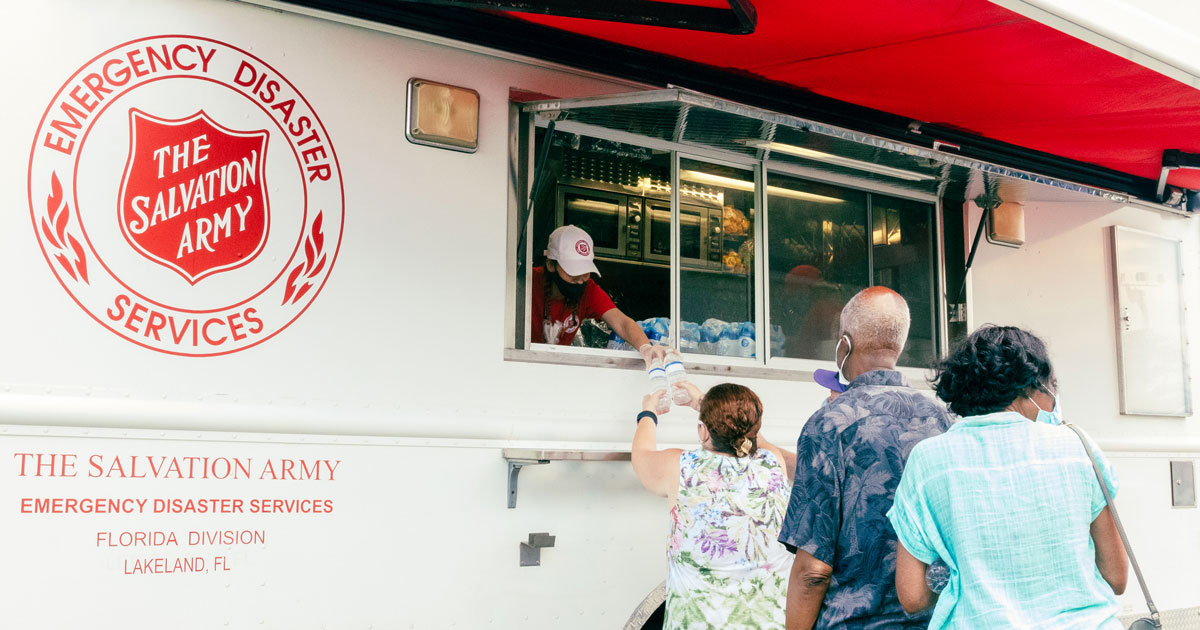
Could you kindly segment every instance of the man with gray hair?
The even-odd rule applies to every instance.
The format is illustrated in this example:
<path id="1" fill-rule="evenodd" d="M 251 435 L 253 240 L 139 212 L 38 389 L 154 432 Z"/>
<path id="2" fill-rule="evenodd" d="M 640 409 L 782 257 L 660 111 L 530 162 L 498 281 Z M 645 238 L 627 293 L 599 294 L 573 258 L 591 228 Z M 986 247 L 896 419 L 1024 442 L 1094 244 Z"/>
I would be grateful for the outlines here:
<path id="1" fill-rule="evenodd" d="M 906 458 L 918 441 L 947 431 L 951 423 L 948 411 L 939 403 L 911 388 L 896 366 L 907 338 L 910 316 L 906 301 L 893 290 L 879 286 L 860 291 L 842 309 L 835 361 L 840 374 L 850 382 L 845 392 L 822 407 L 808 419 L 798 440 L 795 478 L 779 541 L 795 553 L 788 586 L 786 620 L 788 630 L 826 629 L 867 630 L 902 628 L 927 628 L 931 611 L 908 615 L 900 604 L 895 590 L 896 536 L 885 514 L 890 509 Z"/>

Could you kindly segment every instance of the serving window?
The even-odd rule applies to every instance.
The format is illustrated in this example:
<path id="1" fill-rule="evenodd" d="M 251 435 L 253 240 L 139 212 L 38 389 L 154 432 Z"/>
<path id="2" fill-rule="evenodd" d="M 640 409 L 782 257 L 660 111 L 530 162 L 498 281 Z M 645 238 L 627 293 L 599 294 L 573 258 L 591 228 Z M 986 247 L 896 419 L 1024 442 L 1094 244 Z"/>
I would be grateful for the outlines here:
<path id="1" fill-rule="evenodd" d="M 569 344 L 534 343 L 534 329 L 544 323 L 545 306 L 538 313 L 531 306 L 548 290 L 554 295 L 544 252 L 553 229 L 573 224 L 590 234 L 598 277 L 592 277 L 620 312 L 635 321 L 652 342 L 672 346 L 694 364 L 806 371 L 833 361 L 842 305 L 857 292 L 872 285 L 888 286 L 905 297 L 913 319 L 901 366 L 927 367 L 937 355 L 944 339 L 938 268 L 938 208 L 935 200 L 913 198 L 844 177 L 832 182 L 786 164 L 726 155 L 600 129 L 548 131 L 527 117 L 515 116 L 514 151 L 514 196 L 510 244 L 519 244 L 510 269 L 510 358 L 601 365 L 641 365 L 633 347 L 597 314 L 584 319 Z"/>

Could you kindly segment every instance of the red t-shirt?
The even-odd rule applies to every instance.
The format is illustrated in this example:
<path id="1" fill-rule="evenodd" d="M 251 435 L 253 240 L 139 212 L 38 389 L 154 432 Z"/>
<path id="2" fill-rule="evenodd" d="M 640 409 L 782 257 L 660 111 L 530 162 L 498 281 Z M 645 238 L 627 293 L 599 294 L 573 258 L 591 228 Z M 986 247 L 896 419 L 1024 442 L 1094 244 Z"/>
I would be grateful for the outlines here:
<path id="1" fill-rule="evenodd" d="M 533 343 L 548 343 L 560 345 L 570 345 L 584 319 L 601 319 L 604 314 L 616 306 L 602 288 L 589 278 L 577 308 L 567 306 L 563 297 L 552 300 L 549 305 L 545 305 L 545 267 L 537 267 L 533 269 L 531 284 L 531 335 Z M 546 340 L 546 330 L 557 331 L 557 339 Z"/>

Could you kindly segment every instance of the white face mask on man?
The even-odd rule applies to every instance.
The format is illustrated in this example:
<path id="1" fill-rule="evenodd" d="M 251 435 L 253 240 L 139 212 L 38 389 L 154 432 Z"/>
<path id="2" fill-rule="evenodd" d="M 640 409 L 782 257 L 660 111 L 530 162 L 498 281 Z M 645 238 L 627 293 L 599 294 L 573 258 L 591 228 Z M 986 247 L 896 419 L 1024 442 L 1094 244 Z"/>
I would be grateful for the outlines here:
<path id="1" fill-rule="evenodd" d="M 834 362 L 837 367 L 837 377 L 840 383 L 844 375 L 843 370 L 845 363 L 853 349 L 852 342 L 850 338 L 847 334 L 843 334 L 835 346 L 835 358 Z M 839 363 L 837 356 L 837 352 L 843 340 L 845 340 L 848 346 L 846 354 Z"/>

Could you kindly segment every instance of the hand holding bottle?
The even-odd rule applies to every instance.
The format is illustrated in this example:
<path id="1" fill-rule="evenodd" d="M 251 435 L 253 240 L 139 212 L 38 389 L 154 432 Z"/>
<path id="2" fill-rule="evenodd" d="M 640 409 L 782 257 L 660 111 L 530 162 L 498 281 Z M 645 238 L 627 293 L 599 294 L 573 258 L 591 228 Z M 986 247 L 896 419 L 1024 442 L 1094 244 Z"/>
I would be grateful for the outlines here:
<path id="1" fill-rule="evenodd" d="M 673 403 L 682 406 L 690 406 L 693 399 L 689 390 L 685 388 L 677 388 L 677 386 L 688 382 L 685 370 L 681 358 L 677 352 L 671 350 L 667 352 L 664 367 Z"/>
<path id="2" fill-rule="evenodd" d="M 652 391 L 644 396 L 643 401 L 643 410 L 655 412 L 657 416 L 669 412 L 669 402 L 665 409 L 660 411 L 663 401 L 666 400 L 667 391 L 662 389 Z"/>
<path id="3" fill-rule="evenodd" d="M 655 408 L 649 410 L 654 411 L 658 414 L 662 414 L 669 411 L 671 403 L 667 376 L 661 360 L 656 359 L 651 363 L 648 375 L 650 388 L 648 397 L 644 398 L 644 403 L 650 396 L 654 396 Z"/>
<path id="4" fill-rule="evenodd" d="M 648 369 L 655 360 L 666 362 L 665 361 L 668 347 L 649 343 L 645 343 L 638 350 L 642 356 Z"/>
<path id="5" fill-rule="evenodd" d="M 685 391 L 689 398 L 689 402 L 685 404 L 698 412 L 700 408 L 703 398 L 703 394 L 700 389 L 689 381 L 682 381 L 684 382 L 674 384 L 672 394 L 674 395 L 675 391 Z"/>

